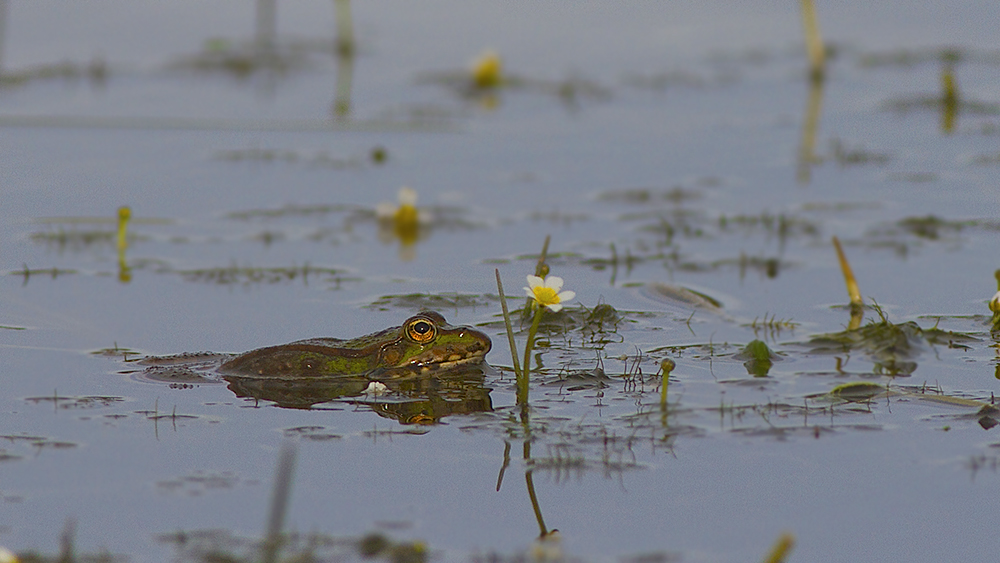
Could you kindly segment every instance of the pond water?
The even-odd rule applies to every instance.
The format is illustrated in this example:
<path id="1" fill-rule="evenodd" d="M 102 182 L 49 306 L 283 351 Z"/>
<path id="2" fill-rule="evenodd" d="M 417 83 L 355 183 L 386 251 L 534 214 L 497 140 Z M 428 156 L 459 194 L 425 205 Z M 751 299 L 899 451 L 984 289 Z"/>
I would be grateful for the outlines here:
<path id="1" fill-rule="evenodd" d="M 205 560 L 221 552 L 256 560 L 255 544 L 266 532 L 281 451 L 295 452 L 286 517 L 284 558 L 311 548 L 320 560 L 361 558 L 358 538 L 386 538 L 385 558 L 743 561 L 762 559 L 783 532 L 795 538 L 789 561 L 987 560 L 1000 550 L 994 509 L 1000 448 L 993 397 L 1000 388 L 997 346 L 987 303 L 996 291 L 1000 233 L 997 5 L 982 0 L 917 7 L 896 0 L 871 7 L 820 5 L 819 24 L 830 51 L 824 81 L 810 82 L 798 3 L 661 2 L 631 3 L 368 2 L 352 4 L 310 1 L 280 3 L 270 21 L 268 3 L 3 0 L 0 51 L 0 340 L 4 392 L 0 404 L 0 546 L 57 558 L 70 538 L 75 554 L 127 557 L 129 561 Z M 143 373 L 131 359 L 188 352 L 236 352 L 318 336 L 351 338 L 398 325 L 420 309 L 435 309 L 455 325 L 475 325 L 493 339 L 489 368 L 458 379 L 423 382 L 375 398 L 337 389 L 310 407 L 213 377 L 168 383 Z M 543 325 L 526 409 L 519 408 L 493 270 L 498 269 L 515 310 L 548 235 L 547 265 L 577 296 Z M 840 239 L 868 305 L 861 330 L 845 331 L 852 319 L 832 236 Z M 422 222 L 416 231 L 377 218 L 378 204 L 395 204 L 402 185 L 415 189 Z M 503 85 L 479 90 L 471 85 L 470 64 L 492 48 L 502 60 Z M 773 352 L 770 366 L 753 362 L 743 349 L 758 339 Z M 722 306 L 692 306 L 677 287 L 702 293 Z M 664 408 L 659 363 L 674 361 Z M 123 205 L 131 212 L 120 244 L 117 213 Z M 355 42 L 337 54 L 348 28 Z M 516 335 L 523 351 L 527 324 Z"/>

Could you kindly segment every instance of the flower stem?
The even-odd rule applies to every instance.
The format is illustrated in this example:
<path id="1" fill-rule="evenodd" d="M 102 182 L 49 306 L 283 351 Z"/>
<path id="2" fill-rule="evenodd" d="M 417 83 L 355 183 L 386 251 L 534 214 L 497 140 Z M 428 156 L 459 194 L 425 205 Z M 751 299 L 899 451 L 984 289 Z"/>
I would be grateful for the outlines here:
<path id="1" fill-rule="evenodd" d="M 525 347 L 525 351 L 523 369 L 518 378 L 517 385 L 517 402 L 521 405 L 526 405 L 528 400 L 528 381 L 531 369 L 531 353 L 534 345 L 534 341 L 544 311 L 543 307 L 533 304 L 535 312 L 531 327 L 529 331 Z"/>

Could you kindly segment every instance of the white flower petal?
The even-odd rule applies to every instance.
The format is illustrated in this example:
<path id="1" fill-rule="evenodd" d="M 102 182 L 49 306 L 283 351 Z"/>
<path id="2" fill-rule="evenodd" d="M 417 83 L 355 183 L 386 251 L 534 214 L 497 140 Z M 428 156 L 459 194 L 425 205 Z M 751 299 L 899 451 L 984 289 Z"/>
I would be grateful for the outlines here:
<path id="1" fill-rule="evenodd" d="M 561 277 L 555 276 L 550 276 L 545 279 L 545 286 L 550 288 L 552 288 L 557 294 L 562 287 L 565 281 Z"/>
<path id="2" fill-rule="evenodd" d="M 540 277 L 532 275 L 526 276 L 527 282 L 530 288 L 534 288 L 540 286 L 544 286 L 544 280 Z"/>
<path id="3" fill-rule="evenodd" d="M 576 296 L 575 292 L 570 290 L 559 292 L 557 296 L 560 302 L 571 300 Z"/>
<path id="4" fill-rule="evenodd" d="M 549 304 L 545 306 L 553 312 L 557 312 L 563 308 L 563 305 L 557 303 L 555 304 Z"/>
<path id="5" fill-rule="evenodd" d="M 417 192 L 413 188 L 406 186 L 400 188 L 398 196 L 398 199 L 401 205 L 407 205 L 415 207 L 417 202 Z"/>
<path id="6" fill-rule="evenodd" d="M 368 387 L 363 391 L 363 394 L 370 395 L 381 395 L 386 393 L 388 389 L 387 386 L 382 383 L 377 381 L 374 381 L 369 383 Z"/>

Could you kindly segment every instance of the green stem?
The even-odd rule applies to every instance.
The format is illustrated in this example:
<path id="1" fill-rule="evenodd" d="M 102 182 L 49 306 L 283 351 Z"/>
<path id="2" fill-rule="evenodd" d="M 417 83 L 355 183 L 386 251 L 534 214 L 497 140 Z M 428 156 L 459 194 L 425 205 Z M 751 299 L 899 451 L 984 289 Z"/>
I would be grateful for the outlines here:
<path id="1" fill-rule="evenodd" d="M 534 344 L 534 340 L 537 333 L 544 310 L 545 309 L 536 303 L 532 305 L 535 309 L 535 313 L 525 346 L 525 351 L 523 367 L 522 371 L 518 378 L 517 385 L 518 389 L 517 394 L 517 402 L 521 405 L 526 405 L 528 401 L 528 380 L 531 369 L 531 363 L 530 359 Z"/>
<path id="2" fill-rule="evenodd" d="M 499 270 L 495 269 L 498 291 L 510 349 L 512 357 L 512 366 L 516 377 L 520 382 L 521 372 L 511 321 L 501 280 Z"/>

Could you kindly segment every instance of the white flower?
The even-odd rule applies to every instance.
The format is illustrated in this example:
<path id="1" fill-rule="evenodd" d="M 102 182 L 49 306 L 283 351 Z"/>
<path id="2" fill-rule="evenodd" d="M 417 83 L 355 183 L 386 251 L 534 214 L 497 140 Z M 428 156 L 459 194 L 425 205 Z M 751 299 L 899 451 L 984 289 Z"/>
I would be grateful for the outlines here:
<path id="1" fill-rule="evenodd" d="M 376 218 L 381 222 L 392 224 L 399 228 L 415 228 L 420 224 L 426 224 L 430 222 L 430 218 L 425 211 L 416 207 L 418 196 L 416 190 L 404 185 L 398 192 L 398 205 L 388 202 L 378 203 L 375 209 Z"/>
<path id="2" fill-rule="evenodd" d="M 400 188 L 398 195 L 398 200 L 401 207 L 405 206 L 416 207 L 417 199 L 417 194 L 416 190 L 408 186 L 404 186 Z"/>
<path id="3" fill-rule="evenodd" d="M 996 313 L 1000 313 L 1000 291 L 998 291 L 992 298 L 989 303 L 989 307 L 992 312 Z"/>
<path id="4" fill-rule="evenodd" d="M 385 394 L 388 390 L 387 386 L 382 383 L 377 381 L 374 381 L 369 383 L 368 387 L 363 391 L 363 394 L 377 396 Z"/>
<path id="5" fill-rule="evenodd" d="M 572 291 L 564 291 L 560 292 L 564 282 L 562 278 L 555 276 L 549 276 L 544 279 L 540 277 L 532 275 L 528 275 L 527 280 L 529 287 L 524 288 L 528 297 L 532 298 L 541 306 L 548 307 L 552 312 L 557 312 L 563 307 L 562 302 L 570 300 L 574 298 L 576 294 Z"/>

